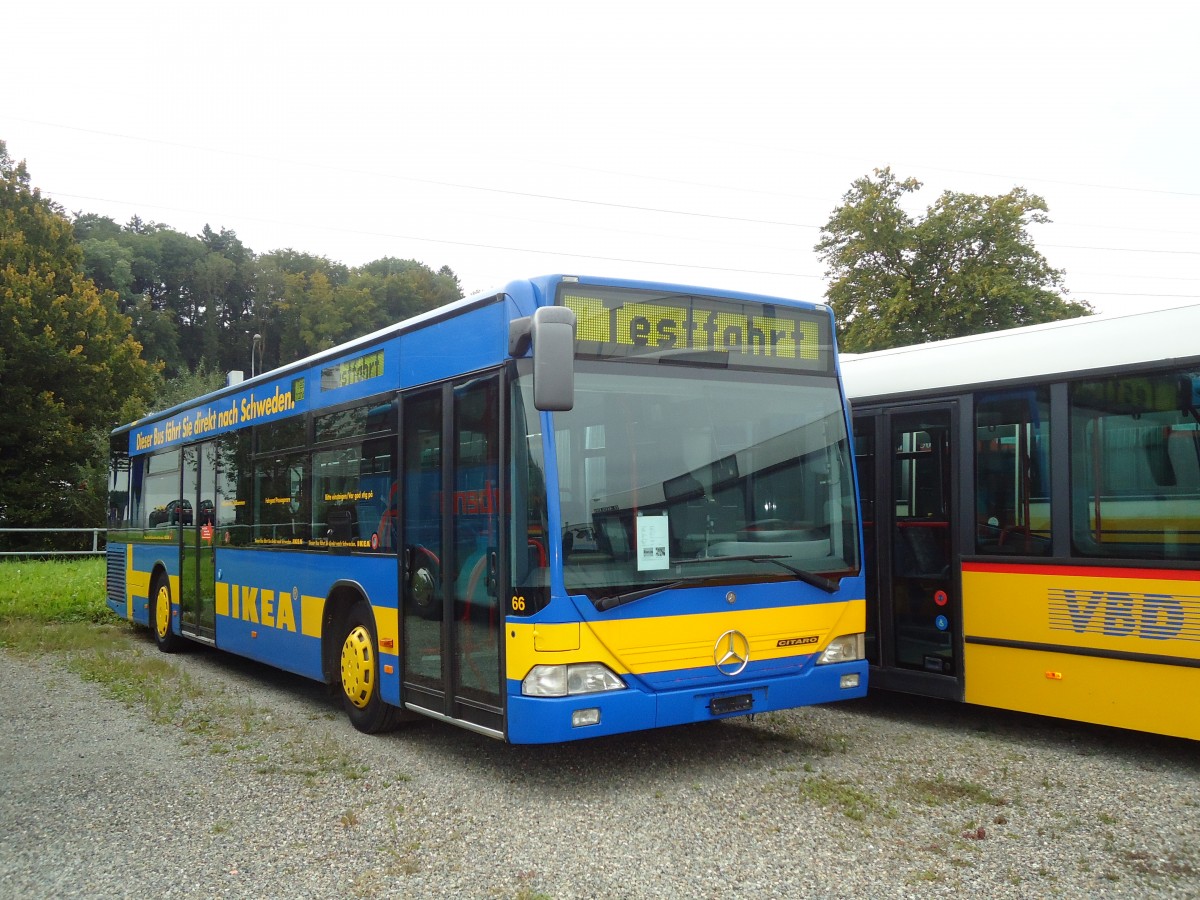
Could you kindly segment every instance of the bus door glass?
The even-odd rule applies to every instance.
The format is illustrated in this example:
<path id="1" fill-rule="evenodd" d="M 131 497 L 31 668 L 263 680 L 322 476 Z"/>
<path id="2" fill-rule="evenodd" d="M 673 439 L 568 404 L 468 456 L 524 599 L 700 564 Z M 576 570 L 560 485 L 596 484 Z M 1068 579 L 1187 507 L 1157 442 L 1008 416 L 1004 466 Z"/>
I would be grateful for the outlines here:
<path id="1" fill-rule="evenodd" d="M 403 493 L 403 603 L 405 700 L 428 710 L 498 730 L 502 728 L 500 641 L 503 626 L 497 571 L 499 556 L 500 398 L 498 377 L 487 376 L 406 397 L 402 414 Z"/>
<path id="2" fill-rule="evenodd" d="M 499 535 L 500 399 L 498 378 L 491 376 L 477 379 L 455 387 L 453 417 L 453 485 L 451 517 L 453 581 L 447 586 L 452 605 L 455 701 L 469 709 L 489 710 L 497 716 L 501 714 L 500 644 L 503 625 L 498 586 Z M 456 717 L 471 718 L 464 710 L 456 711 Z M 491 724 L 498 729 L 503 723 L 498 720 Z"/>
<path id="3" fill-rule="evenodd" d="M 949 408 L 936 408 L 913 412 L 894 413 L 889 417 L 890 447 L 890 583 L 886 586 L 890 602 L 883 606 L 884 615 L 889 615 L 893 634 L 891 664 L 898 668 L 948 676 L 958 676 L 954 632 L 959 626 L 952 548 L 952 416 Z M 877 537 L 882 540 L 887 533 L 877 526 Z"/>
<path id="4" fill-rule="evenodd" d="M 863 535 L 863 560 L 866 585 L 867 618 L 866 651 L 867 658 L 872 666 L 881 666 L 880 641 L 881 626 L 879 604 L 880 590 L 879 586 L 876 523 L 876 503 L 877 483 L 876 460 L 876 429 L 882 416 L 874 413 L 864 413 L 854 415 L 853 426 L 855 462 L 860 492 L 861 516 Z"/>
<path id="5" fill-rule="evenodd" d="M 181 629 L 184 634 L 211 642 L 215 636 L 215 557 L 216 441 L 210 441 L 183 448 L 183 485 L 180 523 L 182 527 L 181 610 Z"/>
<path id="6" fill-rule="evenodd" d="M 443 457 L 442 390 L 438 388 L 409 396 L 403 403 L 401 428 L 402 456 L 402 566 L 403 666 L 406 700 L 440 713 L 444 704 L 443 641 L 443 581 L 441 572 L 443 557 Z"/>

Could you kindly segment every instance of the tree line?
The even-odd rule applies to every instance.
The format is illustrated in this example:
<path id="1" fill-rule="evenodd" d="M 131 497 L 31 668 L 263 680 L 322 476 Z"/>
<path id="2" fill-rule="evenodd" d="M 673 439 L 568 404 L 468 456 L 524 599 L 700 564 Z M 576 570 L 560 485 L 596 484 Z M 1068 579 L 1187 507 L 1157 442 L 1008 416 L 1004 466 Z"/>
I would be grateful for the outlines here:
<path id="1" fill-rule="evenodd" d="M 125 224 L 92 213 L 69 213 L 34 187 L 26 163 L 13 160 L 0 139 L 0 484 L 0 527 L 89 527 L 105 522 L 108 434 L 113 427 L 219 387 L 230 370 L 265 371 L 462 297 L 459 279 L 447 266 L 436 271 L 419 261 L 386 257 L 356 268 L 289 248 L 258 255 L 231 231 L 206 228 L 197 236 L 136 217 Z M 7 535 L 0 547 L 22 549 Z"/>
<path id="2" fill-rule="evenodd" d="M 217 388 L 229 370 L 266 371 L 462 297 L 461 285 L 451 269 L 388 256 L 357 268 L 291 249 L 255 254 L 231 230 L 205 228 L 195 236 L 135 216 L 125 225 L 89 212 L 71 214 L 33 187 L 25 162 L 13 161 L 0 141 L 0 527 L 88 527 L 105 521 L 108 433 L 114 426 Z M 1090 306 L 1066 299 L 1060 270 L 1052 269 L 1033 244 L 1028 225 L 1047 221 L 1046 201 L 1019 188 L 995 197 L 945 192 L 921 219 L 905 213 L 902 202 L 921 185 L 882 168 L 854 182 L 812 248 L 828 266 L 828 298 L 836 317 L 841 348 L 859 352 L 1087 314 Z"/>
<path id="3" fill-rule="evenodd" d="M 141 344 L 143 358 L 157 364 L 168 378 L 204 370 L 220 373 L 232 370 L 265 371 L 462 297 L 458 277 L 446 266 L 437 271 L 415 260 L 383 258 L 355 268 L 318 256 L 287 249 L 256 255 L 231 230 L 205 228 L 196 237 L 135 217 L 123 226 L 102 215 L 76 214 L 72 228 L 81 249 L 83 272 L 99 288 L 116 294 L 118 311 L 130 319 L 132 336 Z"/>

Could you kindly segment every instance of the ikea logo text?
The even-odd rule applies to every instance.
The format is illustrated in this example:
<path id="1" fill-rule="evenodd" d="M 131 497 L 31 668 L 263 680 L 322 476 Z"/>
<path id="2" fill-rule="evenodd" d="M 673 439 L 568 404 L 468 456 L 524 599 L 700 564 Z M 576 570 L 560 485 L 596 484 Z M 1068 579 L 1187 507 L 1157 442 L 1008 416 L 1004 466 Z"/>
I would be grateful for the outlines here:
<path id="1" fill-rule="evenodd" d="M 296 609 L 299 604 L 291 591 L 270 589 L 217 582 L 216 587 L 216 613 L 220 615 L 291 632 L 298 632 Z"/>

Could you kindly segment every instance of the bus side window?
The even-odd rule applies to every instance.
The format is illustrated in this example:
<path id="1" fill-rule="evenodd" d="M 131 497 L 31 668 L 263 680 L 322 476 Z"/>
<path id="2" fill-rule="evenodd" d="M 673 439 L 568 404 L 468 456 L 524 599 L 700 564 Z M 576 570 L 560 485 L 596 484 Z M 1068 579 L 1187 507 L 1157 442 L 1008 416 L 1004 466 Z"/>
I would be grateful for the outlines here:
<path id="1" fill-rule="evenodd" d="M 1076 555 L 1113 558 L 1200 559 L 1200 427 L 1191 400 L 1191 373 L 1169 373 L 1159 375 L 1118 377 L 1076 382 L 1070 385 L 1072 533 Z"/>
<path id="2" fill-rule="evenodd" d="M 983 554 L 1048 555 L 1050 551 L 1049 412 L 1049 389 L 1043 386 L 1034 389 L 982 395 L 977 399 L 975 417 L 975 463 L 976 551 Z"/>

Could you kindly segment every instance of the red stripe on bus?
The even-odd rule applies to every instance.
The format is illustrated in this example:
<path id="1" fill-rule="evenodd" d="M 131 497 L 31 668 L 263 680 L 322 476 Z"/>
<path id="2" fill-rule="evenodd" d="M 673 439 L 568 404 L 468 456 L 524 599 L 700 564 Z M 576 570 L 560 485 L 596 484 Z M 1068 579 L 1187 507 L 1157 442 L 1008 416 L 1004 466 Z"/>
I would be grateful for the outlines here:
<path id="1" fill-rule="evenodd" d="M 1059 565 L 1014 564 L 971 561 L 962 563 L 963 572 L 999 574 L 1013 574 L 1055 576 L 1174 580 L 1187 581 L 1200 581 L 1200 571 L 1171 570 L 1146 568 L 1110 567 L 1091 567 Z"/>

